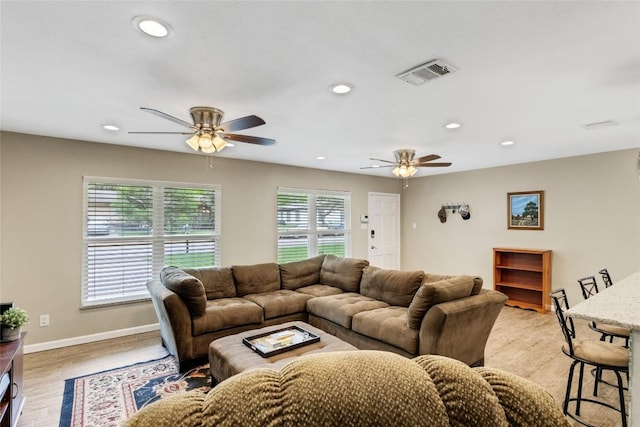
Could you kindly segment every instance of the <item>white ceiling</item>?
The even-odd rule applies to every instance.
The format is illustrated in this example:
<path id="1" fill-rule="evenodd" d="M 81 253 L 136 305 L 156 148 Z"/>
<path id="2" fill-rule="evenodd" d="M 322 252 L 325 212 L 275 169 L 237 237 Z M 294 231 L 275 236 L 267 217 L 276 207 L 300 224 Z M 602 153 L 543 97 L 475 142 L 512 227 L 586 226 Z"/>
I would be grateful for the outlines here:
<path id="1" fill-rule="evenodd" d="M 411 148 L 420 156 L 435 152 L 454 165 L 445 169 L 420 169 L 419 176 L 631 148 L 640 146 L 640 1 L 461 2 L 453 1 L 340 1 L 223 1 L 1 1 L 1 130 L 190 153 L 181 135 L 128 135 L 128 131 L 183 131 L 179 125 L 139 110 L 141 106 L 154 108 L 190 122 L 189 107 L 203 104 L 225 110 L 225 121 L 255 113 L 268 123 L 240 133 L 277 139 L 277 144 L 267 147 L 243 144 L 223 150 L 219 156 L 348 172 L 390 176 L 389 169 L 359 169 L 372 163 L 368 157 L 392 159 L 394 149 Z M 398 79 L 394 75 L 437 57 L 460 69 L 457 73 L 415 87 Z M 170 22 L 174 34 L 162 40 L 145 36 L 133 29 L 132 18 L 146 14 Z M 354 84 L 356 90 L 345 96 L 331 95 L 328 86 L 341 80 Z M 582 124 L 615 119 L 617 126 L 588 130 Z M 450 120 L 460 121 L 464 127 L 451 131 L 442 126 Z M 114 133 L 100 128 L 103 123 L 114 123 L 122 129 Z M 518 143 L 506 149 L 498 144 L 507 138 Z"/>

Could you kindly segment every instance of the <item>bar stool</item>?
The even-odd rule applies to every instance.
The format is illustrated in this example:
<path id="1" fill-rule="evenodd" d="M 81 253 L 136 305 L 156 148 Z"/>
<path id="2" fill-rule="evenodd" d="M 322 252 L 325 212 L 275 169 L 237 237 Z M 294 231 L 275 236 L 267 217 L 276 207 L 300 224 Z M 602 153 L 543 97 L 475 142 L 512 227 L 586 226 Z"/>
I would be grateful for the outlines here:
<path id="1" fill-rule="evenodd" d="M 596 324 L 595 322 L 591 322 L 589 327 L 593 330 L 601 334 L 601 341 L 605 341 L 608 336 L 609 342 L 613 342 L 613 337 L 624 339 L 625 341 L 625 347 L 628 347 L 629 343 L 630 330 L 628 329 L 616 326 L 604 324 Z M 599 292 L 596 280 L 594 276 L 589 276 L 577 280 L 581 288 L 582 294 L 585 300 Z"/>
<path id="2" fill-rule="evenodd" d="M 610 275 L 607 269 L 605 268 L 604 268 L 600 270 L 599 273 L 601 276 L 606 288 L 607 288 L 613 285 L 613 283 Z"/>
<path id="3" fill-rule="evenodd" d="M 564 311 L 570 309 L 565 291 L 562 287 L 550 294 L 561 329 L 565 339 L 565 343 L 562 348 L 563 353 L 573 359 L 569 372 L 563 408 L 564 414 L 586 426 L 591 426 L 579 418 L 582 401 L 605 406 L 620 412 L 623 427 L 627 427 L 627 421 L 624 394 L 624 388 L 621 373 L 629 373 L 629 358 L 628 349 L 610 343 L 599 341 L 588 341 L 576 339 L 575 326 L 572 318 L 565 317 Z M 585 365 L 590 365 L 599 371 L 608 370 L 613 371 L 617 378 L 617 386 L 619 397 L 619 408 L 603 401 L 583 397 L 582 393 Z M 570 397 L 575 369 L 579 364 L 579 372 L 577 397 Z M 568 411 L 570 402 L 576 402 L 575 414 Z"/>

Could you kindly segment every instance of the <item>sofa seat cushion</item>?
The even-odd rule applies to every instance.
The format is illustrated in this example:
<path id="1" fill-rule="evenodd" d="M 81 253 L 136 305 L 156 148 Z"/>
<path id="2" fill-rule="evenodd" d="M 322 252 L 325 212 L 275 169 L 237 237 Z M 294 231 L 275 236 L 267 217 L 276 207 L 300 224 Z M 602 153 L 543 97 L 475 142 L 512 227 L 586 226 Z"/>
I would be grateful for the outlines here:
<path id="1" fill-rule="evenodd" d="M 348 329 L 351 329 L 352 317 L 356 314 L 365 311 L 389 306 L 389 304 L 355 293 L 342 293 L 342 294 L 313 298 L 307 302 L 307 311 L 311 314 L 325 319 L 340 325 Z"/>
<path id="2" fill-rule="evenodd" d="M 264 312 L 264 319 L 270 319 L 291 314 L 301 313 L 306 311 L 306 302 L 313 296 L 306 294 L 297 292 L 290 290 L 278 290 L 276 291 L 246 295 L 244 298 L 256 304 L 262 308 Z"/>
<path id="3" fill-rule="evenodd" d="M 229 268 L 222 268 L 208 267 L 210 268 L 188 269 L 184 269 L 185 272 L 195 277 L 201 281 L 204 287 L 207 299 L 228 298 L 236 296 L 236 290 L 231 269 Z"/>
<path id="4" fill-rule="evenodd" d="M 238 265 L 232 266 L 232 271 L 237 290 L 237 296 L 241 297 L 246 295 L 274 291 L 280 289 L 280 270 L 278 264 L 272 263 L 264 263 L 266 264 L 244 265 Z"/>
<path id="5" fill-rule="evenodd" d="M 176 267 L 171 266 L 163 268 L 160 274 L 160 278 L 165 287 L 179 295 L 187 307 L 192 317 L 201 316 L 205 311 L 207 303 L 205 289 L 200 280 L 193 276 Z"/>
<path id="6" fill-rule="evenodd" d="M 421 286 L 424 276 L 424 271 L 404 271 L 385 269 L 373 266 L 368 266 L 363 269 L 363 273 L 359 291 L 363 295 L 386 302 L 393 306 L 408 307 L 410 304 L 416 292 Z"/>
<path id="7" fill-rule="evenodd" d="M 282 285 L 283 289 L 295 290 L 301 287 L 317 284 L 320 280 L 320 272 L 325 256 L 324 254 L 300 261 L 285 263 L 279 265 Z"/>
<path id="8" fill-rule="evenodd" d="M 408 309 L 404 307 L 392 306 L 361 312 L 353 316 L 352 323 L 352 330 L 363 335 L 376 339 L 399 348 L 411 354 L 418 354 L 418 330 L 410 328 L 407 324 L 407 313 Z"/>
<path id="9" fill-rule="evenodd" d="M 470 296 L 474 286 L 474 277 L 464 275 L 450 278 L 434 282 L 426 282 L 422 284 L 413 299 L 408 309 L 407 318 L 409 327 L 415 329 L 419 329 L 423 319 L 428 310 L 433 306 L 441 303 Z"/>
<path id="10" fill-rule="evenodd" d="M 339 257 L 332 255 L 326 255 L 320 273 L 320 283 L 326 285 L 337 287 L 346 292 L 359 292 L 359 287 L 362 275 L 363 268 L 370 264 L 368 261 L 363 259 L 347 258 Z"/>
<path id="11" fill-rule="evenodd" d="M 296 289 L 297 292 L 308 294 L 314 297 L 318 297 L 332 295 L 340 294 L 345 292 L 339 288 L 327 285 L 316 284 L 312 285 L 303 287 Z"/>
<path id="12" fill-rule="evenodd" d="M 204 314 L 198 317 L 192 318 L 193 335 L 196 336 L 228 328 L 250 324 L 260 324 L 263 320 L 263 309 L 256 304 L 243 298 L 221 298 L 223 299 L 208 300 Z"/>

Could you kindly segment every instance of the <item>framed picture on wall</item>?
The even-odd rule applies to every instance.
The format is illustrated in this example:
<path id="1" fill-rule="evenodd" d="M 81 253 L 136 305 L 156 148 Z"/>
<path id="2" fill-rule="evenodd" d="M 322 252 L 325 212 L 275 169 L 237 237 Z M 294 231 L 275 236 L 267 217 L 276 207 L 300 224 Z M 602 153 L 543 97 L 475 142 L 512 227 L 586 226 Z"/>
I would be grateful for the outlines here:
<path id="1" fill-rule="evenodd" d="M 544 191 L 525 191 L 523 192 L 513 192 L 507 193 L 508 229 L 521 230 L 544 230 Z"/>

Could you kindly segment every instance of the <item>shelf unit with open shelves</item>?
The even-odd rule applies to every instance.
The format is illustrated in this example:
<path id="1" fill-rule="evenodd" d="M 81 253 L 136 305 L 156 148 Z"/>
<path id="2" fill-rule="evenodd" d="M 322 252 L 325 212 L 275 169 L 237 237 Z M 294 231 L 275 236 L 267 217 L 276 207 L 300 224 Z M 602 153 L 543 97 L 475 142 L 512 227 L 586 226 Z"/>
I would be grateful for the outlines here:
<path id="1" fill-rule="evenodd" d="M 507 305 L 527 309 L 532 309 L 545 314 L 549 305 L 549 295 L 551 287 L 551 250 L 512 248 L 493 248 L 494 256 L 493 260 L 494 270 L 494 289 L 506 294 L 508 298 Z"/>

